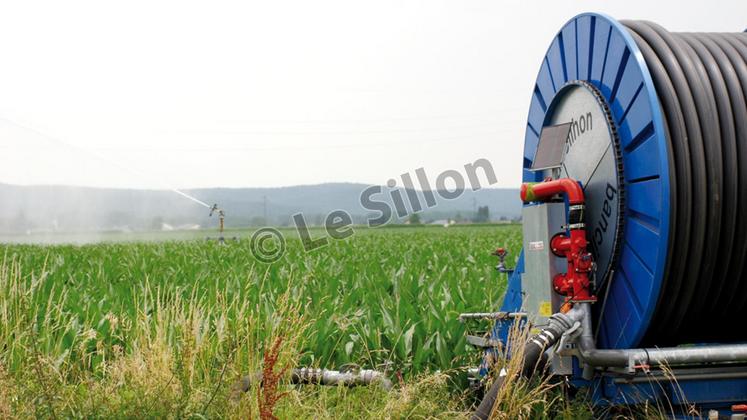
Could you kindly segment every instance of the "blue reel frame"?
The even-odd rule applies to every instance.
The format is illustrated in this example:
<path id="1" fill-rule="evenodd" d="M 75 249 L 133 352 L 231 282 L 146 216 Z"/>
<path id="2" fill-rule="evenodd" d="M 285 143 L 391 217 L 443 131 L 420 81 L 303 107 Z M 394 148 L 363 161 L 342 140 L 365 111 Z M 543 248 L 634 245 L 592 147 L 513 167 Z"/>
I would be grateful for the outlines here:
<path id="1" fill-rule="evenodd" d="M 525 137 L 523 181 L 538 182 L 537 175 L 529 170 L 537 147 L 541 129 L 552 116 L 549 107 L 554 97 L 564 84 L 573 80 L 587 81 L 597 87 L 609 106 L 617 128 L 623 160 L 623 175 L 627 207 L 624 211 L 624 234 L 614 276 L 610 281 L 610 289 L 600 317 L 599 348 L 630 348 L 638 345 L 647 329 L 658 301 L 663 280 L 668 248 L 670 221 L 670 172 L 665 124 L 651 76 L 640 52 L 631 36 L 620 23 L 605 15 L 588 13 L 577 16 L 564 25 L 552 42 L 542 62 L 531 100 Z"/>
<path id="2" fill-rule="evenodd" d="M 634 348 L 638 346 L 647 330 L 658 302 L 664 279 L 670 233 L 670 178 L 669 149 L 665 122 L 651 75 L 640 51 L 625 27 L 610 16 L 596 13 L 583 13 L 569 20 L 556 35 L 543 59 L 532 94 L 525 135 L 523 159 L 523 182 L 538 182 L 540 174 L 530 171 L 542 127 L 552 118 L 550 106 L 554 97 L 567 82 L 577 80 L 587 81 L 599 89 L 611 110 L 618 132 L 623 160 L 623 174 L 626 199 L 622 245 L 603 309 L 598 315 L 599 329 L 597 344 L 598 348 Z M 616 382 L 609 377 L 595 377 L 591 382 L 582 380 L 577 368 L 571 383 L 577 386 L 590 386 L 593 403 L 599 404 L 633 404 L 665 397 L 676 404 L 683 393 L 690 403 L 713 404 L 747 400 L 747 380 L 696 380 L 679 383 L 679 390 L 661 383 L 628 384 Z M 515 270 L 509 278 L 506 292 L 500 311 L 519 312 L 522 306 L 521 275 L 524 271 L 524 260 L 522 251 Z M 514 321 L 510 319 L 495 322 L 490 337 L 508 345 L 508 334 Z M 480 367 L 480 375 L 487 375 L 489 357 L 485 357 Z M 486 350 L 486 355 L 495 350 Z"/>

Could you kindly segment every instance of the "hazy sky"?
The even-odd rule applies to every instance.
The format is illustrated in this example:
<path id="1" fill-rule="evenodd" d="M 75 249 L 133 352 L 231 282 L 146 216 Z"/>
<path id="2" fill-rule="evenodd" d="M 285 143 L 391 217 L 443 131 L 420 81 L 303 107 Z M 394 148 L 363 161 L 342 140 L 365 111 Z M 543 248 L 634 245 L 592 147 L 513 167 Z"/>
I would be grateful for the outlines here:
<path id="1" fill-rule="evenodd" d="M 551 1 L 275 1 L 197 2 L 183 1 L 24 1 L 0 3 L 0 182 L 26 184 L 64 184 L 124 187 L 278 186 L 343 181 L 383 184 L 390 178 L 423 166 L 433 178 L 444 169 L 456 169 L 479 158 L 488 158 L 497 170 L 499 186 L 515 187 L 519 184 L 522 143 L 530 94 L 542 58 L 554 35 L 569 18 L 582 11 L 601 11 L 618 18 L 651 19 L 674 31 L 740 31 L 747 27 L 747 1 L 723 1 Z"/>

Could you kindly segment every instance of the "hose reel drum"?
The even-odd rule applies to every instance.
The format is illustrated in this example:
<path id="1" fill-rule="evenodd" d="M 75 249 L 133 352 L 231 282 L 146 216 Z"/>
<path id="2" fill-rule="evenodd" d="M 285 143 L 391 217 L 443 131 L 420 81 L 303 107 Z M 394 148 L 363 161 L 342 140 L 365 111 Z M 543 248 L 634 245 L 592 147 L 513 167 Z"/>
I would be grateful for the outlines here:
<path id="1" fill-rule="evenodd" d="M 667 345 L 707 341 L 735 341 L 747 339 L 747 334 L 738 333 L 735 318 L 742 317 L 747 306 L 747 284 L 742 273 L 747 241 L 747 223 L 736 216 L 740 208 L 747 208 L 747 116 L 744 99 L 747 93 L 747 34 L 673 34 L 650 22 L 619 22 L 600 14 L 582 14 L 569 21 L 554 38 L 541 66 L 533 92 L 526 131 L 524 155 L 524 181 L 537 182 L 549 176 L 574 178 L 582 184 L 587 198 L 585 220 L 590 247 L 596 260 L 596 292 L 602 302 L 594 308 L 600 348 L 629 348 L 641 345 Z M 560 124 L 570 124 L 561 169 L 537 171 L 533 166 L 542 129 Z M 720 324 L 720 328 L 710 328 L 699 320 L 707 310 L 710 322 Z M 720 310 L 727 304 L 734 310 Z"/>
<path id="2" fill-rule="evenodd" d="M 508 331 L 515 318 L 525 315 L 537 332 L 527 343 L 532 354 L 541 352 L 551 358 L 555 375 L 565 375 L 571 382 L 594 389 L 592 399 L 620 405 L 666 398 L 674 404 L 718 404 L 747 401 L 747 276 L 747 197 L 747 33 L 671 33 L 654 22 L 618 21 L 602 14 L 587 13 L 575 17 L 563 26 L 551 43 L 542 63 L 532 92 L 523 152 L 524 250 L 511 277 L 500 311 L 509 316 L 495 323 L 490 340 L 509 345 Z M 586 241 L 580 252 L 552 253 L 568 262 L 567 279 L 591 280 L 589 298 L 576 301 L 566 293 L 562 301 L 550 293 L 560 291 L 556 284 L 559 263 L 542 247 L 577 231 L 583 225 Z M 596 268 L 587 276 L 585 266 L 571 275 L 570 268 L 589 252 Z M 647 369 L 669 365 L 679 381 L 674 388 L 666 373 Z M 494 385 L 477 411 L 479 419 L 497 393 Z M 478 372 L 487 374 L 495 352 L 489 348 Z M 555 366 L 555 355 L 574 362 L 560 372 Z M 561 141 L 548 146 L 547 140 L 562 131 Z M 569 190 L 582 188 L 571 201 Z M 577 223 L 579 210 L 583 211 L 583 223 Z M 557 200 L 558 194 L 566 198 L 565 205 Z"/>

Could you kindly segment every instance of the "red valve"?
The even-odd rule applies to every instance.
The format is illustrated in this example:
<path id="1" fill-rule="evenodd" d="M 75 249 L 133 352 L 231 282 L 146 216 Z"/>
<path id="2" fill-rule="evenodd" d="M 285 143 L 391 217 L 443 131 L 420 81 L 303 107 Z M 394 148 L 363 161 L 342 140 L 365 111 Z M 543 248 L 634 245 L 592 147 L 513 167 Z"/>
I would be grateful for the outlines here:
<path id="1" fill-rule="evenodd" d="M 504 257 L 507 253 L 507 252 L 504 247 L 499 247 L 491 254 L 495 256 Z"/>
<path id="2" fill-rule="evenodd" d="M 588 245 L 583 218 L 584 204 L 585 200 L 582 188 L 577 181 L 567 178 L 536 183 L 526 183 L 522 185 L 521 192 L 522 201 L 546 201 L 558 194 L 564 194 L 568 197 L 569 205 L 569 235 L 559 234 L 551 238 L 550 245 L 553 253 L 567 259 L 567 273 L 556 275 L 553 281 L 553 287 L 556 292 L 566 297 L 566 302 L 577 301 L 595 301 L 596 297 L 590 293 L 590 285 L 589 274 L 593 269 L 594 262 L 591 253 L 586 250 Z"/>
<path id="3" fill-rule="evenodd" d="M 551 248 L 554 254 L 567 258 L 567 272 L 564 274 L 557 274 L 553 280 L 553 286 L 557 293 L 567 296 L 567 300 L 580 301 L 593 301 L 596 299 L 590 293 L 589 287 L 590 285 L 589 274 L 593 267 L 593 259 L 590 253 L 586 251 L 587 242 L 584 229 L 574 229 L 570 231 L 570 237 L 560 234 L 553 237 L 550 243 Z"/>

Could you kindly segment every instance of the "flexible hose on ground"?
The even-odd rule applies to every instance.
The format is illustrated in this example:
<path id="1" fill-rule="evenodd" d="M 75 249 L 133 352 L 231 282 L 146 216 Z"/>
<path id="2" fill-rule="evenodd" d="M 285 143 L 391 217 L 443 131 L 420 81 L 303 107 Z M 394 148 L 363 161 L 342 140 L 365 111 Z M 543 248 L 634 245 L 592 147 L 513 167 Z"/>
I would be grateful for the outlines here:
<path id="1" fill-rule="evenodd" d="M 492 412 L 494 406 L 499 392 L 505 380 L 505 376 L 498 376 L 493 382 L 490 388 L 473 414 L 470 420 L 487 420 Z"/>
<path id="2" fill-rule="evenodd" d="M 528 340 L 524 348 L 524 358 L 521 371 L 521 376 L 528 379 L 532 377 L 536 372 L 542 370 L 545 351 L 555 345 L 561 337 L 563 333 L 573 325 L 573 318 L 562 314 L 557 314 L 551 317 L 549 325 Z M 471 420 L 487 420 L 492 412 L 501 388 L 506 382 L 507 377 L 505 371 L 502 371 L 500 375 L 496 378 L 476 410 L 471 417 Z"/>

